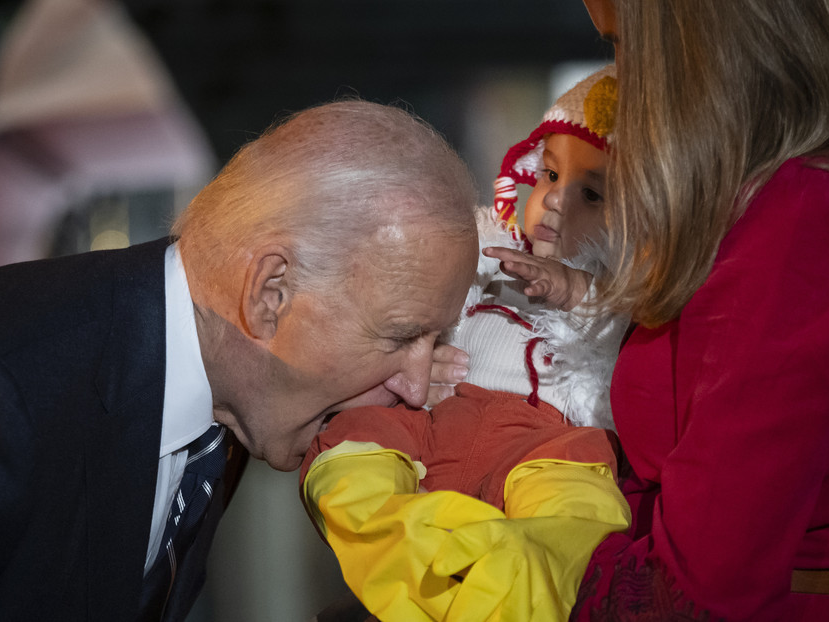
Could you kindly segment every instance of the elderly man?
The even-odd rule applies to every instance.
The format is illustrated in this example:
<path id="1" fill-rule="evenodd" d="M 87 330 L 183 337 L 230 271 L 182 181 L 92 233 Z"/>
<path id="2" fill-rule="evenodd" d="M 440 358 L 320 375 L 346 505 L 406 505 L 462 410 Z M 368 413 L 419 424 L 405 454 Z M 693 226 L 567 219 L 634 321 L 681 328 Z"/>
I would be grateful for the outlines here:
<path id="1" fill-rule="evenodd" d="M 330 415 L 350 405 L 407 403 L 419 407 L 426 399 L 434 340 L 457 317 L 475 269 L 477 249 L 471 180 L 459 158 L 429 127 L 400 109 L 347 100 L 303 111 L 243 148 L 191 204 L 174 227 L 175 237 L 126 249 L 8 266 L 0 269 L 0 497 L 0 617 L 4 620 L 182 620 L 202 585 L 206 552 L 233 481 L 224 481 L 246 451 L 279 470 L 297 469 L 310 443 Z"/>

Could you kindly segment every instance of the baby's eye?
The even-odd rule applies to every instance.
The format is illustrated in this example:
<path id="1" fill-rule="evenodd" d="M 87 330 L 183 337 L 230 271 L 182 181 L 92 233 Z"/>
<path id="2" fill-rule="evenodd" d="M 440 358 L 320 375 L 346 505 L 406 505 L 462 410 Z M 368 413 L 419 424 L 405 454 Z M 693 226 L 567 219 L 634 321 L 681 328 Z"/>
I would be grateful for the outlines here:
<path id="1" fill-rule="evenodd" d="M 551 169 L 545 168 L 538 172 L 538 179 L 543 179 L 549 182 L 555 182 L 558 180 L 558 176 L 557 172 L 556 172 Z"/>
<path id="2" fill-rule="evenodd" d="M 603 202 L 603 196 L 598 193 L 590 188 L 584 188 L 583 193 L 584 197 L 586 201 L 592 203 L 599 202 Z"/>

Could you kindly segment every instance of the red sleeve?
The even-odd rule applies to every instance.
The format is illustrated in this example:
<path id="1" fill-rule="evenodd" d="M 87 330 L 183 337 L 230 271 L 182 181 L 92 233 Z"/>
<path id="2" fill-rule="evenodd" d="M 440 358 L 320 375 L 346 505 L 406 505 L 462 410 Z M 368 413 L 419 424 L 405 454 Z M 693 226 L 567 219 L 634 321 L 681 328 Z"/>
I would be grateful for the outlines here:
<path id="1" fill-rule="evenodd" d="M 620 535 L 611 536 L 598 548 L 588 569 L 572 619 L 695 619 L 707 610 L 715 618 L 758 620 L 792 619 L 791 570 L 802 560 L 805 534 L 829 508 L 824 487 L 829 467 L 829 174 L 791 160 L 774 176 L 723 242 L 713 272 L 683 311 L 673 335 L 673 379 L 676 397 L 675 412 L 662 413 L 675 427 L 675 440 L 660 466 L 661 491 L 655 498 L 650 532 L 636 540 Z M 626 439 L 619 419 L 622 445 L 636 463 L 636 439 Z M 621 403 L 613 402 L 616 417 L 636 417 Z"/>

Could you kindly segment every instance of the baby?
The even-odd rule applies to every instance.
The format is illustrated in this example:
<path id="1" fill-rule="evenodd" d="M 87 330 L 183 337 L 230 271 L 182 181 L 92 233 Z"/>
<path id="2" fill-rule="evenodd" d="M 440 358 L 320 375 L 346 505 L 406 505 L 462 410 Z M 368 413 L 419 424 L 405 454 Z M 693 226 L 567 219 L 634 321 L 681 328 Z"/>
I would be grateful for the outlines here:
<path id="1" fill-rule="evenodd" d="M 371 612 L 384 620 L 442 619 L 451 603 L 459 575 L 436 579 L 433 561 L 423 551 L 438 551 L 446 534 L 467 523 L 507 518 L 580 516 L 591 525 L 557 527 L 559 537 L 583 543 L 583 555 L 570 556 L 562 569 L 553 573 L 565 592 L 551 618 L 566 617 L 590 552 L 608 533 L 628 528 L 629 510 L 616 485 L 616 439 L 609 404 L 609 380 L 629 318 L 607 314 L 590 304 L 592 276 L 603 270 L 602 253 L 605 237 L 604 177 L 615 108 L 614 66 L 608 66 L 575 86 L 548 111 L 538 129 L 507 152 L 496 185 L 495 206 L 477 211 L 481 253 L 476 279 L 468 294 L 463 315 L 446 340 L 470 355 L 470 372 L 453 394 L 430 409 L 368 407 L 339 412 L 314 442 L 301 470 L 303 500 L 315 524 L 338 556 L 346 581 Z M 533 185 L 519 228 L 515 212 L 516 182 Z M 411 524 L 438 526 L 415 536 Z M 457 491 L 474 499 L 441 492 Z"/>
<path id="2" fill-rule="evenodd" d="M 524 395 L 533 406 L 540 400 L 557 407 L 571 423 L 614 429 L 609 403 L 609 382 L 628 319 L 601 313 L 581 305 L 569 313 L 560 310 L 582 300 L 578 294 L 575 301 L 546 286 L 561 279 L 562 267 L 551 258 L 593 274 L 603 269 L 602 251 L 605 229 L 604 183 L 608 141 L 616 98 L 612 65 L 575 86 L 557 101 L 531 136 L 508 150 L 496 183 L 495 207 L 478 212 L 479 239 L 483 251 L 475 281 L 467 298 L 464 316 L 447 341 L 469 354 L 471 363 L 466 382 L 489 389 Z M 516 182 L 535 185 L 524 208 L 524 231 L 516 225 Z M 588 289 L 590 274 L 568 271 L 574 289 L 582 293 Z M 499 259 L 505 260 L 509 277 L 499 271 Z M 504 252 L 487 247 L 506 247 L 526 252 Z"/>

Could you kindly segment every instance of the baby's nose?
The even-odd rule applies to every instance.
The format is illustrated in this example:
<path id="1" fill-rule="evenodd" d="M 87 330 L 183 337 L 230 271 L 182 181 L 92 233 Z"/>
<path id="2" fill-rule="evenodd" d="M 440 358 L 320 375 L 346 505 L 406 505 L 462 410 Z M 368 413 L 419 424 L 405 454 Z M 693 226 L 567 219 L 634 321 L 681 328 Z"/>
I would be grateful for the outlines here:
<path id="1" fill-rule="evenodd" d="M 544 196 L 543 203 L 546 210 L 562 212 L 565 206 L 564 193 L 560 186 L 552 186 Z"/>
<path id="2" fill-rule="evenodd" d="M 577 184 L 563 184 L 557 184 L 548 191 L 544 198 L 543 204 L 547 210 L 559 212 L 563 217 L 578 198 L 579 189 Z"/>

